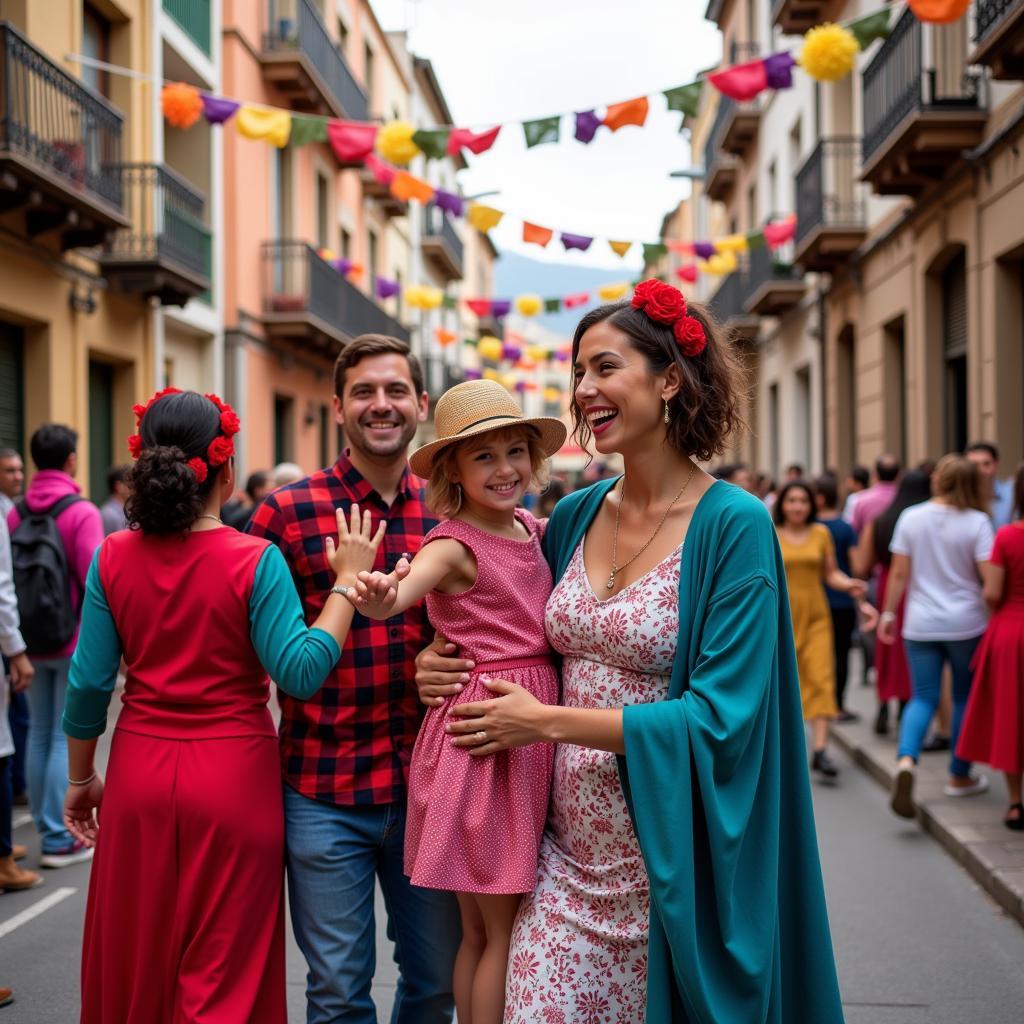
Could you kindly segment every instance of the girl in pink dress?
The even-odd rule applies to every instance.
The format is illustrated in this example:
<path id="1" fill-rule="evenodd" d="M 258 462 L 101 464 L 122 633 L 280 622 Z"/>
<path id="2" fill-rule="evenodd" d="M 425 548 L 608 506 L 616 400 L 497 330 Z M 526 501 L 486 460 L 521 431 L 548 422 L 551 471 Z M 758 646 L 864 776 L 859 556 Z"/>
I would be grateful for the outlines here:
<path id="1" fill-rule="evenodd" d="M 552 575 L 540 548 L 543 524 L 517 505 L 528 488 L 543 474 L 546 459 L 564 443 L 567 428 L 556 418 L 527 418 L 507 391 L 495 382 L 480 379 L 455 386 L 439 400 L 435 415 L 438 437 L 410 457 L 411 471 L 429 479 L 428 500 L 444 522 L 428 533 L 413 564 L 400 561 L 393 574 L 363 573 L 351 598 L 361 613 L 381 620 L 399 613 L 425 597 L 430 621 L 476 665 L 461 693 L 427 712 L 411 758 L 404 869 L 415 885 L 456 892 L 462 914 L 463 940 L 456 960 L 453 987 L 460 1024 L 500 1024 L 504 1011 L 505 973 L 513 924 L 522 894 L 534 891 L 540 842 L 548 809 L 553 751 L 550 745 L 534 744 L 482 758 L 454 745 L 446 731 L 452 706 L 491 697 L 483 682 L 494 675 L 516 682 L 544 703 L 558 703 L 558 678 L 544 630 L 544 608 L 552 588 Z"/>

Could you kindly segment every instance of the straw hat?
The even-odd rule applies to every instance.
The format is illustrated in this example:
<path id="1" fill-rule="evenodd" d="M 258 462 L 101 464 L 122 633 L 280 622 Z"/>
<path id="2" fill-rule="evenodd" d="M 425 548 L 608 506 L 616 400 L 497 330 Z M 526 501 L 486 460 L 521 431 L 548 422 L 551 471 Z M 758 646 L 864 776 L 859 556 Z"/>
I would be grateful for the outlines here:
<path id="1" fill-rule="evenodd" d="M 551 456 L 561 448 L 567 438 L 567 429 L 560 419 L 549 417 L 527 417 L 508 391 L 496 381 L 480 379 L 460 383 L 451 388 L 438 400 L 435 412 L 436 439 L 418 449 L 410 456 L 409 462 L 412 473 L 424 478 L 429 478 L 436 457 L 447 447 L 466 438 L 494 430 L 523 425 L 533 426 L 540 434 L 542 446 L 547 456 Z"/>

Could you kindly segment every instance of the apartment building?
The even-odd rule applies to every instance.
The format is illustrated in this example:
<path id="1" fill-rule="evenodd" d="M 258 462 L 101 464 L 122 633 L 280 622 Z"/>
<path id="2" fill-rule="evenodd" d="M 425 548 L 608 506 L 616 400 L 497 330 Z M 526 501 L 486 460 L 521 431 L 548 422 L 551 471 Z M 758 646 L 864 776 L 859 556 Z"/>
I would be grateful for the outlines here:
<path id="1" fill-rule="evenodd" d="M 127 458 L 123 440 L 133 429 L 131 405 L 162 384 L 219 386 L 222 344 L 213 240 L 220 216 L 216 143 L 199 125 L 189 137 L 163 126 L 157 81 L 167 75 L 218 89 L 219 69 L 212 43 L 218 32 L 215 4 L 174 0 L 58 0 L 44 4 L 26 0 L 0 1 L 0 117 L 0 260 L 0 443 L 24 450 L 31 432 L 44 421 L 69 422 L 80 434 L 81 484 L 90 498 L 104 500 L 106 468 Z M 70 58 L 80 54 L 136 72 L 133 78 Z"/>
<path id="2" fill-rule="evenodd" d="M 751 251 L 739 271 L 717 282 L 702 281 L 702 293 L 738 339 L 752 369 L 751 438 L 741 451 L 748 460 L 773 472 L 796 461 L 813 471 L 868 461 L 887 449 L 909 462 L 961 447 L 969 436 L 996 439 L 1009 463 L 1024 455 L 1021 395 L 1024 388 L 1024 167 L 1018 155 L 1024 127 L 1024 4 L 1018 0 L 975 0 L 966 18 L 947 26 L 923 25 L 908 10 L 895 11 L 891 35 L 860 54 L 854 74 L 837 83 L 816 84 L 797 69 L 793 89 L 763 94 L 747 105 L 705 91 L 705 107 L 696 121 L 704 128 L 704 178 L 698 191 L 697 228 L 719 226 L 728 232 L 752 230 L 775 215 L 797 214 L 797 238 L 790 249 Z M 849 20 L 877 9 L 876 0 L 711 0 L 706 13 L 722 30 L 724 64 L 800 46 L 796 35 L 826 20 Z"/>

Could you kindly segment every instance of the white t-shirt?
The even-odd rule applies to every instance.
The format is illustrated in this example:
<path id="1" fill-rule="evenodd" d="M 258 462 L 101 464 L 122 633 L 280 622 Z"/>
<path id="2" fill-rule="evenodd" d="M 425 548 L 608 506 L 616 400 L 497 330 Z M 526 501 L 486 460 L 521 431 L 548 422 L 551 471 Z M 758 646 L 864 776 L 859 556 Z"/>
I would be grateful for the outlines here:
<path id="1" fill-rule="evenodd" d="M 976 564 L 989 560 L 994 538 L 991 520 L 985 513 L 972 509 L 964 510 L 930 501 L 907 508 L 898 518 L 889 551 L 911 558 L 911 571 L 907 593 L 903 637 L 912 640 L 965 640 L 981 635 L 987 627 L 987 614 Z"/>

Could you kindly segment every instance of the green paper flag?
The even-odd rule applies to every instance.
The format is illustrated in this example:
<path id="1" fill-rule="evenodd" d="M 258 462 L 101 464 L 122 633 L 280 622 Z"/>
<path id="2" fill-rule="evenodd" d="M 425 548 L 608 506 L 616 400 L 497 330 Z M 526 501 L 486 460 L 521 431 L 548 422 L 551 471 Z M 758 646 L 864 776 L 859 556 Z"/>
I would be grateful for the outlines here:
<path id="1" fill-rule="evenodd" d="M 449 295 L 445 295 L 442 299 L 441 307 L 445 309 L 457 309 L 457 301 L 456 297 Z"/>
<path id="2" fill-rule="evenodd" d="M 544 311 L 550 313 L 555 313 L 561 310 L 561 298 L 549 298 L 544 300 Z"/>
<path id="3" fill-rule="evenodd" d="M 315 142 L 328 142 L 327 122 L 323 119 L 293 114 L 291 121 L 291 130 L 289 138 L 289 144 L 296 147 Z"/>
<path id="4" fill-rule="evenodd" d="M 645 265 L 654 263 L 668 252 L 667 246 L 660 243 L 643 243 L 643 258 Z"/>
<path id="5" fill-rule="evenodd" d="M 865 50 L 874 40 L 887 38 L 891 32 L 890 19 L 890 8 L 885 8 L 851 23 L 847 26 L 849 30 L 855 37 L 861 50 Z"/>
<path id="6" fill-rule="evenodd" d="M 560 135 L 560 116 L 555 116 L 522 123 L 527 149 L 541 144 L 558 142 Z"/>
<path id="7" fill-rule="evenodd" d="M 764 247 L 766 243 L 765 237 L 762 230 L 750 233 L 746 237 L 749 250 L 759 249 Z"/>
<path id="8" fill-rule="evenodd" d="M 697 81 L 689 84 L 677 87 L 664 91 L 669 110 L 676 110 L 688 116 L 697 116 L 700 93 L 701 83 Z"/>
<path id="9" fill-rule="evenodd" d="M 418 130 L 412 135 L 412 140 L 422 151 L 428 159 L 443 159 L 447 154 L 447 146 L 450 133 L 446 130 Z"/>
<path id="10" fill-rule="evenodd" d="M 480 338 L 468 337 L 463 338 L 463 344 L 472 347 L 477 347 Z"/>

